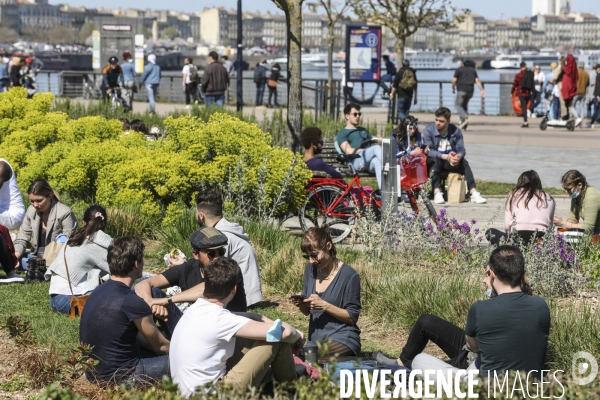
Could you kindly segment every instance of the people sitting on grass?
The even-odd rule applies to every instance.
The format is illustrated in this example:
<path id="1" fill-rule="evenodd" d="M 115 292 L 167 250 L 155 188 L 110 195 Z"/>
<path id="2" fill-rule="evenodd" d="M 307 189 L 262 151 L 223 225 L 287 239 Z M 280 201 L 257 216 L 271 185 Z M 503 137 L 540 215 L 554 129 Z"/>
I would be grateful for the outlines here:
<path id="1" fill-rule="evenodd" d="M 412 329 L 400 356 L 400 361 L 405 367 L 422 370 L 437 370 L 457 372 L 466 369 L 479 369 L 481 376 L 487 377 L 488 372 L 499 374 L 506 371 L 537 371 L 536 375 L 539 380 L 545 362 L 550 324 L 550 314 L 548 306 L 542 298 L 532 295 L 532 291 L 525 279 L 525 263 L 521 250 L 512 246 L 500 246 L 494 250 L 490 256 L 483 281 L 487 288 L 487 295 L 491 299 L 475 302 L 469 309 L 464 330 L 441 318 L 427 314 L 421 315 Z M 450 360 L 449 364 L 423 352 L 429 340 L 438 345 Z M 387 364 L 397 361 L 377 353 L 376 358 L 380 363 Z"/>
<path id="2" fill-rule="evenodd" d="M 541 238 L 553 223 L 555 207 L 554 199 L 548 194 L 543 191 L 542 184 L 538 174 L 533 170 L 522 172 L 518 180 L 517 186 L 509 192 L 505 206 L 505 232 L 492 228 L 486 232 L 486 236 L 492 245 L 498 245 L 501 239 L 505 239 L 515 230 L 524 245 L 529 244 L 532 239 Z"/>
<path id="3" fill-rule="evenodd" d="M 424 144 L 429 147 L 428 157 L 432 157 L 432 163 L 433 171 L 431 175 L 432 184 L 434 192 L 434 203 L 439 204 L 444 204 L 445 202 L 441 186 L 442 176 L 443 172 L 452 172 L 464 175 L 470 195 L 470 202 L 479 204 L 488 202 L 477 190 L 475 180 L 469 164 L 465 158 L 466 152 L 464 144 L 462 132 L 457 126 L 451 123 L 451 111 L 445 107 L 440 107 L 435 112 L 435 123 L 427 126 L 423 132 L 424 138 Z"/>
<path id="4" fill-rule="evenodd" d="M 241 279 L 240 268 L 233 259 L 219 258 L 208 264 L 204 269 L 205 284 L 203 297 L 191 306 L 180 320 L 172 338 L 170 356 L 171 373 L 183 396 L 189 397 L 201 386 L 220 381 L 226 385 L 231 385 L 243 390 L 261 385 L 272 379 L 278 382 L 291 381 L 297 377 L 290 344 L 302 343 L 304 337 L 302 333 L 288 324 L 279 320 L 273 321 L 261 315 L 252 313 L 232 313 L 226 307 L 236 295 L 236 284 Z"/>
<path id="5" fill-rule="evenodd" d="M 167 338 L 171 337 L 183 314 L 175 304 L 180 303 L 192 303 L 203 297 L 205 288 L 204 267 L 213 260 L 225 256 L 225 249 L 228 241 L 226 236 L 214 228 L 205 226 L 191 235 L 190 240 L 193 258 L 179 265 L 174 266 L 161 273 L 144 280 L 135 285 L 135 293 L 143 299 L 151 308 L 152 312 L 158 319 Z M 232 311 L 245 312 L 247 308 L 243 278 L 236 285 L 236 296 L 228 302 L 228 309 Z M 181 292 L 172 296 L 166 295 L 161 289 L 176 286 L 181 287 Z"/>
<path id="6" fill-rule="evenodd" d="M 406 157 L 420 155 L 427 155 L 429 151 L 428 147 L 423 142 L 422 135 L 418 128 L 418 121 L 416 117 L 410 115 L 401 121 L 397 128 L 393 131 L 392 136 L 396 141 L 396 156 L 399 161 L 403 157 Z M 409 136 L 407 140 L 407 132 Z"/>
<path id="7" fill-rule="evenodd" d="M 112 238 L 104 232 L 108 221 L 106 211 L 102 206 L 92 205 L 85 210 L 83 218 L 83 226 L 73 233 L 61 250 L 56 258 L 46 271 L 45 278 L 50 281 L 49 295 L 51 309 L 68 315 L 70 311 L 70 300 L 72 295 L 79 296 L 89 294 L 98 287 L 101 277 L 110 273 L 107 258 L 108 248 L 113 242 Z"/>
<path id="8" fill-rule="evenodd" d="M 571 198 L 570 214 L 567 220 L 559 216 L 554 216 L 554 224 L 561 228 L 570 229 L 583 229 L 586 234 L 591 235 L 596 235 L 600 234 L 600 191 L 588 184 L 585 176 L 580 172 L 576 170 L 570 170 L 563 175 L 561 180 L 562 186 Z"/>
<path id="9" fill-rule="evenodd" d="M 0 224 L 0 264 L 6 275 L 7 276 L 16 276 L 15 271 L 18 264 L 18 261 L 16 257 L 13 242 L 9 230 L 5 226 Z M 0 282 L 6 280 L 4 279 L 0 279 Z"/>
<path id="10" fill-rule="evenodd" d="M 44 257 L 45 248 L 57 239 L 61 233 L 69 237 L 78 226 L 77 220 L 71 208 L 62 203 L 57 192 L 44 179 L 36 179 L 29 187 L 27 191 L 31 204 L 27 210 L 25 218 L 14 243 L 16 257 L 25 265 L 27 258 L 36 257 Z M 31 247 L 31 253 L 26 254 L 26 248 Z M 13 279 L 20 279 L 21 283 L 24 279 L 13 275 Z"/>
<path id="11" fill-rule="evenodd" d="M 367 171 L 375 174 L 379 188 L 381 188 L 382 155 L 381 140 L 372 136 L 365 128 L 359 126 L 360 119 L 362 114 L 360 105 L 355 103 L 348 103 L 344 108 L 344 114 L 346 121 L 345 128 L 341 130 L 337 133 L 336 140 L 340 148 L 344 154 L 355 154 L 361 156 L 351 161 L 352 164 L 357 171 Z"/>
<path id="12" fill-rule="evenodd" d="M 16 175 L 11 165 L 5 160 L 0 158 L 0 225 L 5 226 L 8 230 L 18 229 L 21 225 L 25 217 L 25 208 L 19 187 L 16 181 Z"/>
<path id="13" fill-rule="evenodd" d="M 227 237 L 227 242 L 224 257 L 232 259 L 236 261 L 242 270 L 243 282 L 243 288 L 245 293 L 247 307 L 262 301 L 262 297 L 260 275 L 257 258 L 254 250 L 249 241 L 249 236 L 244 232 L 244 228 L 238 224 L 229 221 L 223 217 L 223 195 L 219 192 L 208 190 L 197 194 L 195 199 L 196 201 L 196 217 L 197 221 L 201 227 L 208 226 L 216 229 Z M 177 264 L 176 260 L 169 259 L 169 263 L 173 265 Z"/>
<path id="14" fill-rule="evenodd" d="M 292 296 L 291 300 L 304 315 L 310 316 L 308 337 L 313 343 L 328 341 L 326 357 L 335 355 L 340 356 L 358 356 L 361 350 L 360 331 L 357 324 L 361 310 L 360 289 L 360 278 L 357 272 L 350 266 L 338 259 L 336 249 L 329 234 L 326 229 L 312 227 L 303 237 L 301 247 L 305 257 L 308 261 L 304 270 L 304 286 L 300 297 Z"/>
<path id="15" fill-rule="evenodd" d="M 317 155 L 321 154 L 323 146 L 322 131 L 316 127 L 310 127 L 303 130 L 301 134 L 301 141 L 305 150 L 303 158 L 307 166 L 311 171 L 323 173 L 333 178 L 343 178 L 341 173 L 321 159 L 316 157 Z"/>
<path id="16" fill-rule="evenodd" d="M 97 360 L 98 364 L 86 373 L 86 378 L 92 382 L 126 384 L 150 383 L 161 380 L 164 375 L 169 375 L 169 342 L 158 329 L 154 322 L 152 311 L 149 305 L 131 290 L 133 283 L 142 276 L 144 265 L 144 245 L 138 237 L 120 237 L 108 249 L 107 257 L 111 278 L 94 290 L 88 299 L 81 317 L 79 333 L 81 343 L 92 346 L 91 357 Z"/>

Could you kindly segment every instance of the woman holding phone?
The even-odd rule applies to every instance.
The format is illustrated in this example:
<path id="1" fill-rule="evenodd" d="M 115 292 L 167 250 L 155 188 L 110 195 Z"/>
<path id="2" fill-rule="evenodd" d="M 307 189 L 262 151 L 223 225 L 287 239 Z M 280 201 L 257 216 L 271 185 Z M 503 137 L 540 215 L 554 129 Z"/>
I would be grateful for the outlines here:
<path id="1" fill-rule="evenodd" d="M 360 292 L 360 277 L 354 269 L 337 258 L 335 247 L 329 234 L 325 229 L 313 227 L 304 235 L 301 246 L 304 256 L 308 261 L 305 267 L 304 276 L 304 287 L 302 293 L 291 297 L 292 302 L 297 306 L 304 315 L 310 316 L 308 337 L 311 342 L 328 342 L 326 357 L 333 356 L 358 356 L 361 350 L 360 333 L 357 323 L 361 311 Z"/>

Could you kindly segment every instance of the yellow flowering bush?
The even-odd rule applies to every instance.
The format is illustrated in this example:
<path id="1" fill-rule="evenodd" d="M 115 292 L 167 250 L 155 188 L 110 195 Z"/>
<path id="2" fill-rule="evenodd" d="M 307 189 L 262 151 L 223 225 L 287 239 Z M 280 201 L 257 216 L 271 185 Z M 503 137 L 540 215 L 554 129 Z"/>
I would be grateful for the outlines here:
<path id="1" fill-rule="evenodd" d="M 206 123 L 200 118 L 185 116 L 165 120 L 167 138 L 156 141 L 148 141 L 143 134 L 136 132 L 123 132 L 121 121 L 92 116 L 69 120 L 66 114 L 49 112 L 52 96 L 37 94 L 29 101 L 25 91 L 15 89 L 0 95 L 0 156 L 9 160 L 17 170 L 17 178 L 21 188 L 26 188 L 35 178 L 44 178 L 60 192 L 66 194 L 75 202 L 97 202 L 106 206 L 137 204 L 144 213 L 158 218 L 175 215 L 181 204 L 192 204 L 195 193 L 205 188 L 216 188 L 225 191 L 230 201 L 243 197 L 244 201 L 274 215 L 296 211 L 305 199 L 304 183 L 310 178 L 310 172 L 299 156 L 286 149 L 271 147 L 271 137 L 257 126 L 228 115 L 216 113 Z"/>

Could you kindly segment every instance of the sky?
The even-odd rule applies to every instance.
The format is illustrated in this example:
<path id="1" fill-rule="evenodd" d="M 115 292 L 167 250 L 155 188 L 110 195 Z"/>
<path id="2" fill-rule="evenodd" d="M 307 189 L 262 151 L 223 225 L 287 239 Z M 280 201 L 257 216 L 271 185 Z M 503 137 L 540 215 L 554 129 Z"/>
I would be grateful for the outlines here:
<path id="1" fill-rule="evenodd" d="M 68 4 L 74 6 L 101 7 L 116 8 L 125 6 L 133 8 L 170 9 L 179 11 L 190 12 L 200 11 L 205 7 L 211 8 L 217 6 L 228 8 L 237 8 L 237 0 L 202 0 L 198 1 L 180 0 L 171 0 L 167 2 L 163 0 L 120 0 L 51 0 L 50 4 Z M 531 0 L 451 0 L 454 7 L 470 9 L 474 13 L 482 15 L 487 19 L 494 20 L 529 16 L 531 12 Z M 281 12 L 271 0 L 242 0 L 242 7 L 244 11 Z M 576 12 L 589 12 L 600 16 L 600 0 L 572 0 L 572 9 Z M 305 0 L 305 3 L 315 0 Z"/>

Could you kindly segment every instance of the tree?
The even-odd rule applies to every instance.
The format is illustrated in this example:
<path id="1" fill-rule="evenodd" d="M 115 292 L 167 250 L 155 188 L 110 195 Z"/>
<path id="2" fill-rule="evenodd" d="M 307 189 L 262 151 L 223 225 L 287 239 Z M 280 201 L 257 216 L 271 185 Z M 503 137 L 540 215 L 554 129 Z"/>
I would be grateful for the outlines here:
<path id="1" fill-rule="evenodd" d="M 160 32 L 160 37 L 163 39 L 167 39 L 172 40 L 177 37 L 179 32 L 178 31 L 175 27 L 167 27 Z"/>
<path id="2" fill-rule="evenodd" d="M 55 26 L 46 33 L 47 40 L 52 44 L 66 44 L 71 45 L 76 41 L 76 37 L 78 37 L 78 32 L 68 27 L 64 26 Z"/>
<path id="3" fill-rule="evenodd" d="M 38 42 L 43 42 L 47 40 L 47 34 L 45 30 L 41 27 L 35 26 L 27 26 L 22 28 L 21 32 L 23 36 L 26 40 Z"/>
<path id="4" fill-rule="evenodd" d="M 450 0 L 353 0 L 353 6 L 355 14 L 369 23 L 387 26 L 396 38 L 397 63 L 400 65 L 404 59 L 404 50 L 406 39 L 415 33 L 419 27 L 427 25 L 434 25 L 446 28 L 453 26 L 456 22 L 461 22 L 470 11 L 464 9 L 462 14 L 457 14 L 457 9 L 451 6 Z"/>
<path id="5" fill-rule="evenodd" d="M 86 39 L 92 35 L 93 30 L 94 26 L 92 21 L 86 21 L 80 30 L 79 35 L 79 42 L 81 43 L 85 43 Z"/>
<path id="6" fill-rule="evenodd" d="M 334 95 L 333 90 L 333 66 L 332 68 L 335 36 L 334 28 L 336 23 L 341 19 L 351 6 L 351 0 L 344 0 L 339 3 L 333 2 L 330 0 L 318 0 L 318 5 L 324 8 L 327 17 L 328 25 L 328 55 L 327 59 L 328 65 L 327 69 L 328 73 L 327 113 L 333 112 L 331 103 Z"/>
<path id="7" fill-rule="evenodd" d="M 300 151 L 300 144 L 299 135 L 302 129 L 302 88 L 301 59 L 302 21 L 302 5 L 304 0 L 272 0 L 285 14 L 286 18 L 287 34 L 288 74 L 288 109 L 287 113 L 288 143 L 288 147 L 293 151 Z"/>
<path id="8" fill-rule="evenodd" d="M 13 43 L 18 41 L 19 40 L 19 36 L 16 31 L 12 29 L 4 27 L 0 27 L 0 37 L 2 42 L 5 43 Z"/>

